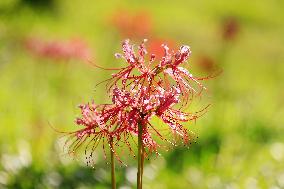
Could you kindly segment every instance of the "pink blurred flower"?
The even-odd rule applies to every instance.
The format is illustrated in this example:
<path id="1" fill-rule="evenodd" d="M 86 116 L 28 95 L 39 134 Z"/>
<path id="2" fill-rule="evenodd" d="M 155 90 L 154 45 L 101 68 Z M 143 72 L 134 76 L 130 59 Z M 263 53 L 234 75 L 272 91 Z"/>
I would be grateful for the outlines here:
<path id="1" fill-rule="evenodd" d="M 196 63 L 199 68 L 208 73 L 212 72 L 216 67 L 216 63 L 215 62 L 210 56 L 206 55 L 201 55 L 199 56 L 198 57 Z"/>
<path id="2" fill-rule="evenodd" d="M 222 35 L 223 39 L 228 41 L 233 40 L 236 38 L 240 30 L 240 24 L 238 20 L 236 18 L 232 17 L 228 17 L 226 18 L 225 18 L 222 24 Z"/>
<path id="3" fill-rule="evenodd" d="M 121 36 L 125 37 L 125 36 L 137 38 L 145 38 L 151 32 L 152 28 L 152 21 L 150 15 L 147 11 L 141 10 L 134 12 L 136 13 L 131 13 L 130 11 L 122 9 L 123 10 L 118 10 L 112 14 L 111 19 L 111 25 L 112 25 L 117 29 Z"/>
<path id="4" fill-rule="evenodd" d="M 24 43 L 27 49 L 33 54 L 39 57 L 55 59 L 60 60 L 76 59 L 85 60 L 89 59 L 91 56 L 91 51 L 89 47 L 88 47 L 86 43 L 79 39 L 75 39 L 67 41 L 46 41 L 40 38 L 37 38 L 34 37 L 26 39 Z"/>

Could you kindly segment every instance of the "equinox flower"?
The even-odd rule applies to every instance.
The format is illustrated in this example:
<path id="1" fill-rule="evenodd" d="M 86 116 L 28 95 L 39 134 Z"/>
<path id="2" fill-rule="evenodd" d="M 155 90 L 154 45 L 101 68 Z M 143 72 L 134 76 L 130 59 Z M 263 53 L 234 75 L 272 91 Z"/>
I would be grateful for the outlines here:
<path id="1" fill-rule="evenodd" d="M 114 123 L 117 122 L 117 116 L 116 116 L 119 111 L 115 106 L 111 105 L 97 105 L 93 102 L 91 103 L 79 105 L 79 107 L 81 110 L 81 116 L 75 119 L 75 123 L 80 126 L 83 126 L 84 128 L 68 134 L 69 136 L 65 144 L 68 148 L 68 154 L 74 154 L 80 147 L 84 146 L 85 150 L 84 149 L 87 161 L 88 159 L 87 164 L 90 164 L 92 160 L 94 152 L 99 144 L 101 144 L 103 148 L 104 156 L 106 159 L 106 154 L 105 147 L 111 145 L 111 143 L 119 141 L 121 138 L 120 131 Z M 118 160 L 120 161 L 120 159 L 115 152 L 114 146 L 111 147 L 114 149 L 111 149 L 115 154 Z M 88 157 L 88 151 L 91 151 Z"/>
<path id="2" fill-rule="evenodd" d="M 145 39 L 138 47 L 137 52 L 129 40 L 125 40 L 122 44 L 122 54 L 114 54 L 118 58 L 122 58 L 126 61 L 127 66 L 117 69 L 117 73 L 112 74 L 111 78 L 106 81 L 109 94 L 112 98 L 112 103 L 97 105 L 94 102 L 80 105 L 81 115 L 75 120 L 76 124 L 83 128 L 71 133 L 69 139 L 65 142 L 69 149 L 69 153 L 75 153 L 80 147 L 84 146 L 85 152 L 89 163 L 92 158 L 95 150 L 101 143 L 106 159 L 106 147 L 110 148 L 112 165 L 114 155 L 118 161 L 122 163 L 120 156 L 121 150 L 117 150 L 125 145 L 130 153 L 135 156 L 135 148 L 138 149 L 138 175 L 137 180 L 138 184 L 138 188 L 142 188 L 142 179 L 144 159 L 152 153 L 158 154 L 158 150 L 162 146 L 161 142 L 164 141 L 175 146 L 180 142 L 186 145 L 192 140 L 190 131 L 182 125 L 183 123 L 195 120 L 206 112 L 208 106 L 198 112 L 188 112 L 184 111 L 186 105 L 190 103 L 195 96 L 200 96 L 202 91 L 205 87 L 200 82 L 210 77 L 202 78 L 194 77 L 183 65 L 188 61 L 191 51 L 189 46 L 181 46 L 178 51 L 172 51 L 163 43 L 164 55 L 159 61 L 154 54 L 148 54 L 145 44 Z M 164 124 L 158 126 L 151 122 L 153 117 L 160 119 Z M 114 168 L 112 167 L 112 175 L 114 175 Z"/>
<path id="3" fill-rule="evenodd" d="M 164 54 L 161 60 L 157 61 L 154 54 L 146 58 L 147 52 L 145 45 L 146 39 L 139 45 L 137 54 L 134 50 L 134 46 L 129 43 L 129 40 L 125 40 L 122 45 L 123 54 L 116 54 L 116 57 L 122 57 L 129 65 L 122 68 L 108 80 L 108 89 L 112 98 L 112 104 L 98 106 L 93 103 L 84 105 L 80 105 L 82 118 L 76 118 L 76 124 L 86 127 L 76 132 L 76 135 L 79 141 L 85 140 L 84 136 L 90 136 L 97 137 L 106 142 L 111 140 L 121 141 L 127 145 L 132 153 L 133 150 L 127 139 L 129 135 L 138 136 L 138 125 L 141 124 L 143 128 L 143 143 L 150 153 L 154 151 L 158 154 L 158 144 L 154 138 L 165 140 L 171 143 L 176 143 L 165 137 L 169 133 L 163 134 L 157 129 L 151 123 L 151 117 L 156 116 L 162 120 L 169 127 L 163 128 L 163 133 L 166 130 L 173 134 L 182 138 L 185 145 L 190 140 L 188 130 L 183 127 L 181 123 L 196 119 L 204 113 L 206 108 L 202 111 L 197 113 L 185 113 L 179 108 L 174 108 L 174 106 L 180 104 L 181 101 L 188 101 L 188 95 L 200 95 L 201 90 L 206 88 L 198 81 L 205 79 L 195 77 L 185 68 L 180 66 L 187 61 L 191 53 L 189 46 L 181 46 L 177 52 L 171 51 L 166 45 L 162 45 L 164 50 Z"/>
<path id="4" fill-rule="evenodd" d="M 164 54 L 160 61 L 156 61 L 156 54 L 152 54 L 148 57 L 146 57 L 147 53 L 145 46 L 146 39 L 138 48 L 138 53 L 136 54 L 133 46 L 129 44 L 129 40 L 125 40 L 122 46 L 123 50 L 123 54 L 116 54 L 117 59 L 121 57 L 128 63 L 128 66 L 120 69 L 118 73 L 113 74 L 111 79 L 107 80 L 109 81 L 108 86 L 110 90 L 114 85 L 117 85 L 119 81 L 122 81 L 122 85 L 125 87 L 135 83 L 135 85 L 140 84 L 144 85 L 148 85 L 147 89 L 149 90 L 159 86 L 166 89 L 169 89 L 170 79 L 174 81 L 178 88 L 181 90 L 182 96 L 185 100 L 189 98 L 189 96 L 194 96 L 194 94 L 200 95 L 201 91 L 206 88 L 200 83 L 200 81 L 208 78 L 199 78 L 195 77 L 185 68 L 180 66 L 181 64 L 186 63 L 191 53 L 189 46 L 181 46 L 177 52 L 171 51 L 168 46 L 163 44 Z M 133 74 L 137 72 L 138 70 L 138 74 Z"/>

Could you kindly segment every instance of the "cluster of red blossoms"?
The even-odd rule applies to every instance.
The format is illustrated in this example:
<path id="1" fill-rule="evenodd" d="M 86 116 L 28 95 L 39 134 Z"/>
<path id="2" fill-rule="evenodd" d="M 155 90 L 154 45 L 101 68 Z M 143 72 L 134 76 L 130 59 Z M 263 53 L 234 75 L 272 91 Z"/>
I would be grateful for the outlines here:
<path id="1" fill-rule="evenodd" d="M 142 131 L 142 143 L 146 150 L 144 155 L 146 156 L 154 152 L 158 154 L 158 149 L 161 145 L 160 142 L 165 141 L 171 144 L 175 145 L 180 141 L 187 145 L 192 140 L 190 132 L 181 124 L 196 119 L 205 113 L 207 107 L 198 112 L 192 113 L 181 111 L 191 101 L 194 96 L 199 95 L 205 87 L 199 82 L 209 78 L 199 78 L 195 77 L 185 68 L 180 65 L 186 63 L 191 53 L 189 46 L 181 46 L 177 52 L 172 51 L 165 45 L 161 45 L 164 50 L 164 55 L 160 60 L 156 60 L 155 54 L 148 54 L 145 45 L 146 39 L 139 45 L 136 53 L 134 46 L 129 43 L 129 40 L 125 40 L 122 45 L 123 54 L 114 54 L 118 58 L 122 58 L 127 62 L 127 66 L 119 69 L 113 69 L 118 71 L 112 75 L 110 79 L 106 80 L 108 91 L 112 98 L 112 104 L 103 104 L 97 105 L 94 102 L 80 105 L 81 112 L 81 116 L 76 119 L 76 124 L 84 127 L 72 133 L 70 137 L 66 142 L 70 153 L 75 153 L 80 147 L 85 146 L 85 153 L 89 152 L 91 157 L 99 144 L 102 144 L 104 152 L 106 145 L 110 147 L 112 151 L 119 161 L 121 161 L 117 150 L 118 146 L 126 146 L 130 153 L 134 154 L 133 145 L 141 127 Z M 157 126 L 151 123 L 151 118 L 155 116 L 162 120 L 165 124 Z"/>

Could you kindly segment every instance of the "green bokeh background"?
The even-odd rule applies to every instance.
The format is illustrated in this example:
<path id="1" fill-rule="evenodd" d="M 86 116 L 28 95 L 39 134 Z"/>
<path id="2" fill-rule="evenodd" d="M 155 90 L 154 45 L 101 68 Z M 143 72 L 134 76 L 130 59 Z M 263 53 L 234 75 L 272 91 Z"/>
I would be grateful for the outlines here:
<path id="1" fill-rule="evenodd" d="M 230 189 L 255 189 L 259 188 L 278 189 L 284 188 L 284 91 L 284 23 L 284 2 L 279 0 L 245 1 L 227 1 L 223 0 L 193 1 L 120 1 L 63 0 L 59 1 L 1 0 L 0 5 L 0 188 L 94 188 L 99 189 L 110 188 L 110 180 L 109 167 L 99 155 L 95 168 L 87 167 L 82 160 L 74 160 L 62 154 L 62 144 L 59 139 L 60 135 L 50 127 L 70 131 L 78 128 L 73 121 L 78 114 L 77 105 L 94 99 L 98 104 L 109 100 L 103 87 L 94 88 L 96 83 L 107 78 L 110 73 L 90 66 L 82 61 L 72 60 L 63 62 L 33 57 L 20 43 L 25 36 L 39 36 L 46 40 L 67 40 L 74 37 L 78 37 L 87 41 L 93 51 L 95 62 L 106 67 L 117 67 L 124 64 L 112 55 L 120 50 L 120 44 L 124 38 L 108 21 L 113 12 L 120 10 L 128 10 L 133 14 L 140 10 L 146 10 L 152 18 L 153 31 L 146 37 L 150 39 L 154 36 L 173 40 L 180 44 L 189 44 L 193 52 L 190 61 L 193 75 L 207 75 L 204 70 L 196 68 L 199 56 L 209 56 L 224 73 L 204 84 L 209 88 L 204 101 L 212 104 L 207 114 L 195 122 L 187 124 L 199 137 L 197 143 L 188 148 L 179 147 L 169 152 L 162 152 L 162 156 L 146 162 L 144 177 L 144 188 L 173 189 L 203 188 Z M 124 189 L 135 188 L 135 161 L 129 160 L 127 167 L 117 165 L 118 188 Z M 239 31 L 233 40 L 223 40 L 221 34 L 223 20 L 229 17 L 234 17 L 238 24 Z"/>

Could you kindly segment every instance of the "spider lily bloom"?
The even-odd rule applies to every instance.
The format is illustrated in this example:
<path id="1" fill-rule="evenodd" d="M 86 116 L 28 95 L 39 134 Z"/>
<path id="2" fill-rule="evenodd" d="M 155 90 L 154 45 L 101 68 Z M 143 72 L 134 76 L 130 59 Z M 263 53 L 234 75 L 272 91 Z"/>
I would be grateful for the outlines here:
<path id="1" fill-rule="evenodd" d="M 128 108 L 129 103 L 126 101 L 131 98 L 127 98 L 123 95 L 119 94 L 120 99 L 115 99 L 117 103 L 111 104 L 97 105 L 93 103 L 84 104 L 78 105 L 81 110 L 81 115 L 74 122 L 79 126 L 85 127 L 76 131 L 67 133 L 68 138 L 65 143 L 65 147 L 63 148 L 68 148 L 68 154 L 74 155 L 76 156 L 78 152 L 83 149 L 84 150 L 87 162 L 87 165 L 93 164 L 92 159 L 94 157 L 94 153 L 98 146 L 102 146 L 104 157 L 107 160 L 107 155 L 106 148 L 110 147 L 116 158 L 120 163 L 124 164 L 121 159 L 116 149 L 118 145 L 121 147 L 126 146 L 130 153 L 135 156 L 131 145 L 129 139 L 138 134 L 137 124 L 140 120 L 144 120 L 136 109 Z M 143 139 L 145 142 L 145 144 L 149 149 L 151 151 L 157 150 L 155 141 L 151 137 L 149 133 L 145 132 L 143 135 Z M 124 102 L 120 101 L 123 97 Z"/>
<path id="2" fill-rule="evenodd" d="M 58 41 L 45 41 L 39 38 L 29 38 L 25 41 L 25 45 L 28 50 L 35 55 L 39 56 L 39 57 L 55 59 L 60 60 L 64 60 L 75 59 L 86 60 L 90 58 L 91 56 L 91 51 L 87 45 L 81 40 L 80 39 L 70 40 L 66 42 Z"/>
<path id="3" fill-rule="evenodd" d="M 65 144 L 68 148 L 68 154 L 75 154 L 79 149 L 84 148 L 85 153 L 87 161 L 87 164 L 90 164 L 94 152 L 99 145 L 103 145 L 102 146 L 104 152 L 104 156 L 106 159 L 106 153 L 105 148 L 109 146 L 119 161 L 121 161 L 117 154 L 114 143 L 118 142 L 120 139 L 120 134 L 115 124 L 117 111 L 116 112 L 113 105 L 95 105 L 94 103 L 90 103 L 86 104 L 83 104 L 78 107 L 81 109 L 81 116 L 75 119 L 75 123 L 79 126 L 85 127 L 74 132 L 67 134 L 70 135 Z"/>
<path id="4" fill-rule="evenodd" d="M 131 106 L 129 104 L 133 102 L 133 98 L 129 98 L 126 92 L 123 96 L 121 91 L 115 90 L 113 100 L 117 103 L 111 104 L 96 105 L 93 103 L 83 104 L 79 106 L 81 110 L 81 116 L 76 119 L 75 123 L 80 126 L 84 126 L 84 128 L 71 133 L 69 138 L 66 142 L 66 145 L 69 149 L 69 153 L 77 154 L 76 153 L 82 146 L 85 150 L 85 154 L 88 159 L 87 163 L 89 164 L 97 147 L 101 144 L 104 152 L 105 159 L 107 158 L 105 148 L 110 145 L 112 151 L 119 162 L 123 163 L 120 158 L 118 153 L 115 148 L 121 144 L 121 148 L 124 144 L 130 152 L 135 156 L 129 141 L 130 135 L 137 135 L 138 132 L 137 125 L 140 120 L 142 120 L 141 115 L 137 109 L 128 108 L 133 107 L 133 103 Z M 144 133 L 145 139 L 148 141 L 147 145 L 150 149 L 154 149 L 155 143 L 147 133 Z"/>
<path id="5" fill-rule="evenodd" d="M 76 123 L 84 128 L 71 134 L 71 152 L 75 151 L 84 143 L 86 143 L 85 152 L 90 151 L 90 158 L 98 145 L 102 143 L 104 151 L 106 145 L 109 145 L 111 150 L 112 174 L 114 179 L 114 166 L 113 155 L 121 162 L 119 155 L 116 150 L 119 143 L 126 146 L 132 154 L 135 154 L 130 142 L 131 138 L 137 146 L 137 165 L 138 169 L 137 174 L 137 188 L 142 188 L 142 179 L 144 162 L 144 158 L 152 153 L 158 154 L 158 150 L 161 146 L 158 141 L 163 140 L 175 146 L 180 138 L 185 145 L 191 140 L 190 131 L 185 128 L 181 123 L 194 120 L 203 115 L 206 111 L 207 107 L 200 111 L 193 113 L 183 112 L 182 110 L 187 102 L 192 100 L 188 95 L 200 94 L 204 88 L 200 81 L 211 78 L 196 78 L 185 68 L 180 66 L 187 61 L 191 53 L 189 46 L 181 46 L 179 50 L 175 52 L 170 50 L 166 45 L 162 45 L 164 52 L 164 56 L 158 61 L 153 53 L 149 57 L 145 45 L 146 39 L 138 46 L 137 53 L 134 49 L 134 46 L 130 44 L 129 40 L 125 40 L 122 45 L 123 54 L 116 54 L 116 57 L 121 57 L 127 62 L 128 66 L 118 69 L 107 69 L 110 70 L 118 70 L 108 81 L 107 87 L 109 93 L 112 98 L 112 104 L 95 105 L 94 103 L 81 105 L 81 116 L 76 119 Z M 151 119 L 156 116 L 166 124 L 159 127 L 151 123 Z"/>
<path id="6" fill-rule="evenodd" d="M 168 138 L 168 132 L 172 133 L 173 138 L 182 138 L 184 143 L 187 144 L 190 139 L 188 130 L 182 126 L 181 122 L 186 122 L 197 118 L 201 115 L 185 113 L 178 109 L 174 109 L 173 106 L 179 103 L 179 99 L 181 94 L 179 88 L 173 87 L 167 91 L 158 87 L 156 91 L 149 93 L 147 87 L 139 85 L 129 91 L 123 90 L 116 88 L 113 89 L 113 104 L 101 105 L 96 105 L 93 103 L 84 104 L 79 106 L 81 110 L 81 116 L 76 119 L 76 124 L 85 128 L 72 132 L 70 137 L 66 142 L 69 148 L 69 153 L 75 153 L 80 148 L 84 147 L 86 157 L 90 157 L 86 163 L 90 163 L 94 152 L 101 143 L 104 153 L 104 157 L 106 158 L 105 148 L 108 146 L 112 146 L 112 150 L 119 162 L 123 163 L 120 158 L 116 150 L 117 146 L 115 145 L 111 145 L 111 141 L 114 144 L 124 144 L 130 152 L 130 153 L 134 155 L 134 150 L 129 140 L 138 135 L 138 124 L 141 124 L 143 129 L 142 140 L 144 147 L 148 150 L 144 152 L 146 156 L 154 152 L 158 155 L 158 148 L 162 146 L 156 142 L 157 137 L 170 143 L 175 145 L 176 141 L 174 141 L 170 138 Z M 152 125 L 150 121 L 153 116 L 159 117 L 168 127 L 162 127 L 163 133 L 153 125 Z"/>
<path id="7" fill-rule="evenodd" d="M 193 95 L 195 94 L 200 95 L 201 91 L 206 88 L 198 81 L 206 79 L 207 78 L 196 78 L 185 68 L 179 65 L 186 63 L 191 53 L 189 46 L 181 46 L 177 52 L 171 51 L 170 50 L 167 45 L 162 45 L 164 51 L 164 55 L 158 63 L 157 63 L 155 54 L 151 54 L 150 56 L 146 56 L 148 53 L 145 46 L 146 39 L 141 43 L 138 48 L 138 53 L 135 53 L 134 48 L 129 42 L 129 40 L 125 40 L 122 45 L 123 54 L 116 53 L 116 58 L 123 58 L 129 65 L 121 69 L 118 73 L 113 74 L 108 85 L 109 89 L 110 89 L 120 81 L 124 87 L 128 86 L 134 83 L 144 85 L 146 81 L 151 88 L 164 84 L 165 85 L 161 87 L 165 87 L 169 88 L 170 83 L 169 79 L 172 79 L 174 81 L 181 91 L 184 99 L 188 99 L 189 95 Z M 138 72 L 138 74 L 133 74 Z"/>
<path id="8" fill-rule="evenodd" d="M 121 68 L 119 72 L 113 75 L 110 83 L 109 84 L 109 90 L 113 89 L 113 103 L 119 105 L 123 104 L 124 107 L 130 108 L 131 116 L 135 117 L 136 122 L 132 123 L 131 129 L 134 133 L 138 131 L 138 129 L 133 129 L 133 126 L 137 128 L 137 123 L 142 123 L 144 129 L 142 133 L 147 133 L 148 138 L 154 134 L 148 132 L 148 125 L 155 134 L 161 138 L 165 138 L 153 127 L 149 121 L 151 117 L 155 115 L 162 119 L 170 127 L 168 128 L 172 133 L 180 135 L 186 144 L 188 140 L 188 133 L 186 129 L 184 129 L 180 122 L 186 122 L 190 120 L 194 120 L 205 112 L 203 111 L 192 114 L 183 112 L 172 108 L 175 104 L 185 101 L 184 105 L 190 100 L 189 95 L 195 94 L 199 95 L 205 87 L 198 81 L 208 78 L 196 78 L 185 68 L 180 66 L 187 61 L 191 53 L 189 46 L 181 46 L 177 52 L 171 51 L 166 45 L 162 45 L 164 51 L 164 55 L 158 63 L 154 54 L 147 56 L 148 53 L 145 45 L 146 39 L 139 46 L 136 54 L 134 50 L 134 46 L 130 44 L 129 40 L 125 40 L 122 45 L 123 54 L 116 54 L 116 57 L 124 59 L 128 64 L 128 66 Z M 118 87 L 121 83 L 121 89 Z M 145 143 L 145 146 L 150 145 Z"/>
<path id="9" fill-rule="evenodd" d="M 201 115 L 195 114 L 185 113 L 178 109 L 174 109 L 173 106 L 183 101 L 187 103 L 189 94 L 197 93 L 199 91 L 194 87 L 204 88 L 202 84 L 198 81 L 201 78 L 196 78 L 191 75 L 188 70 L 180 66 L 187 61 L 191 53 L 189 46 L 181 46 L 177 52 L 172 51 L 165 45 L 161 45 L 164 49 L 164 55 L 161 60 L 157 62 L 153 54 L 147 57 L 147 51 L 145 45 L 146 39 L 139 45 L 137 53 L 134 51 L 134 47 L 130 44 L 129 40 L 125 40 L 122 45 L 123 54 L 116 54 L 116 57 L 122 57 L 129 65 L 120 69 L 118 73 L 113 74 L 109 84 L 108 89 L 112 98 L 112 105 L 101 105 L 99 113 L 97 113 L 98 106 L 94 107 L 89 105 L 81 107 L 84 123 L 81 118 L 77 120 L 77 124 L 84 125 L 87 127 L 82 132 L 88 134 L 94 127 L 100 129 L 99 135 L 107 138 L 111 137 L 122 141 L 132 150 L 127 140 L 130 135 L 138 135 L 138 125 L 141 125 L 143 129 L 142 135 L 143 143 L 151 151 L 157 151 L 157 145 L 152 136 L 155 135 L 162 139 L 167 139 L 150 123 L 151 117 L 156 116 L 169 126 L 166 130 L 184 139 L 185 144 L 188 140 L 188 131 L 180 124 L 195 119 Z M 91 120 L 92 126 L 90 127 L 85 122 Z M 108 126 L 101 127 L 98 121 L 99 119 L 103 124 Z"/>

